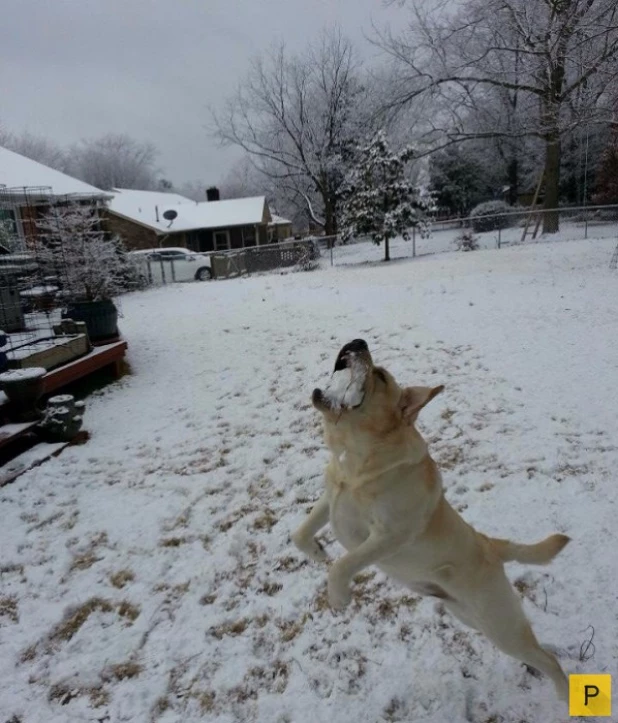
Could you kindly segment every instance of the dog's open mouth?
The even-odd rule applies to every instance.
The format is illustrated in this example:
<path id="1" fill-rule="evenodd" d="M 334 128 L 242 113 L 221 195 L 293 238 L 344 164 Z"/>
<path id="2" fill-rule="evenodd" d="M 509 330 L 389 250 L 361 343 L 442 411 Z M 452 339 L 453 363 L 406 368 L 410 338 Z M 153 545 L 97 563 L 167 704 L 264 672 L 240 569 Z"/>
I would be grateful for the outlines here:
<path id="1" fill-rule="evenodd" d="M 322 406 L 334 412 L 361 407 L 363 403 L 368 370 L 371 364 L 371 359 L 367 345 L 363 340 L 358 339 L 346 344 L 340 351 L 335 364 L 334 370 L 328 385 L 323 389 L 315 389 L 313 393 L 313 402 L 317 407 Z"/>

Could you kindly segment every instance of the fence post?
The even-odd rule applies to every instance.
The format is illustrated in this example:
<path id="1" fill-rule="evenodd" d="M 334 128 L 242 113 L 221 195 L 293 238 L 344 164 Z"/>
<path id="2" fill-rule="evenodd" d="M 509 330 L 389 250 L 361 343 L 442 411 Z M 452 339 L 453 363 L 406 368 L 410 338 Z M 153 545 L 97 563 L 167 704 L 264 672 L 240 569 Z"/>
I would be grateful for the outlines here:
<path id="1" fill-rule="evenodd" d="M 330 252 L 330 263 L 331 267 L 334 265 L 333 256 L 334 239 L 332 236 L 329 240 Z"/>
<path id="2" fill-rule="evenodd" d="M 498 231 L 498 235 L 497 248 L 500 249 L 501 247 L 501 228 L 499 225 Z"/>
<path id="3" fill-rule="evenodd" d="M 585 239 L 589 238 L 588 237 L 588 217 L 586 212 L 585 214 Z"/>
<path id="4" fill-rule="evenodd" d="M 413 258 L 417 257 L 416 256 L 416 228 L 414 225 L 413 230 L 413 239 L 412 237 L 413 245 Z"/>

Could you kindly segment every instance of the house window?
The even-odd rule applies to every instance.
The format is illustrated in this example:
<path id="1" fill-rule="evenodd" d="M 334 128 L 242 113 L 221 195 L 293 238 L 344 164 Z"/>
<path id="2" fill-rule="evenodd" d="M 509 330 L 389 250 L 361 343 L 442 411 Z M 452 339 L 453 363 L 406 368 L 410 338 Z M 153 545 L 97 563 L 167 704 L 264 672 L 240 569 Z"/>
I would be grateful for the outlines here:
<path id="1" fill-rule="evenodd" d="M 214 237 L 214 246 L 216 251 L 221 251 L 228 250 L 230 246 L 229 239 L 229 234 L 227 230 L 223 230 L 219 231 L 214 231 L 213 235 Z"/>
<path id="2" fill-rule="evenodd" d="M 256 245 L 256 232 L 253 226 L 242 227 L 242 233 L 243 245 L 244 247 Z"/>

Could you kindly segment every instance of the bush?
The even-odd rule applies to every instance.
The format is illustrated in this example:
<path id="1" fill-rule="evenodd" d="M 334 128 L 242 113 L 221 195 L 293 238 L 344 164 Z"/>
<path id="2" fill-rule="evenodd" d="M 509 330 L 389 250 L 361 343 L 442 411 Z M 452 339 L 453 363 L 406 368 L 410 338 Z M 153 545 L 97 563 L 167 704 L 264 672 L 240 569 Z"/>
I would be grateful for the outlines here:
<path id="1" fill-rule="evenodd" d="M 498 200 L 481 203 L 476 206 L 471 212 L 469 217 L 473 230 L 478 233 L 508 228 L 516 222 L 516 215 L 506 216 L 496 216 L 496 214 L 502 214 L 514 211 L 506 202 Z"/>
<path id="2" fill-rule="evenodd" d="M 464 251 L 464 252 L 478 250 L 479 246 L 478 239 L 471 230 L 465 230 L 454 240 L 457 250 Z"/>

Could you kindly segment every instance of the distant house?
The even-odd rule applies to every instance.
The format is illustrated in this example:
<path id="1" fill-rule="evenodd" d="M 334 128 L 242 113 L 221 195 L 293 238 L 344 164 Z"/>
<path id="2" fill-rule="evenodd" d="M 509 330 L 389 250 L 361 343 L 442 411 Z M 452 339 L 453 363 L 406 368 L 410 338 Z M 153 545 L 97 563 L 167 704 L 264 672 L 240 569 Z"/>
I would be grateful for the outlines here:
<path id="1" fill-rule="evenodd" d="M 209 189 L 208 200 L 197 203 L 178 194 L 120 189 L 115 189 L 107 211 L 107 223 L 109 230 L 121 236 L 127 248 L 134 250 L 158 247 L 185 247 L 197 252 L 221 251 L 265 244 L 279 240 L 280 236 L 271 231 L 272 217 L 264 196 L 219 201 L 217 189 Z"/>
<path id="2" fill-rule="evenodd" d="M 29 238 L 33 239 L 37 234 L 35 220 L 47 211 L 51 204 L 74 201 L 103 203 L 110 195 L 101 190 L 72 177 L 0 146 L 0 218 L 3 242 L 8 243 L 16 250 L 27 247 Z"/>
<path id="3" fill-rule="evenodd" d="M 293 236 L 292 221 L 276 215 L 272 214 L 272 219 L 268 226 L 268 234 L 270 242 L 280 242 Z"/>
<path id="4" fill-rule="evenodd" d="M 154 248 L 164 245 L 172 246 L 177 244 L 162 244 L 169 222 L 163 218 L 163 213 L 172 209 L 177 210 L 178 206 L 182 204 L 195 205 L 195 201 L 175 193 L 120 189 L 114 189 L 106 211 L 106 226 L 110 232 L 117 234 L 121 237 L 126 247 L 131 250 Z"/>

